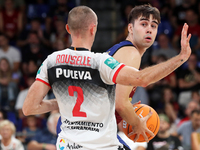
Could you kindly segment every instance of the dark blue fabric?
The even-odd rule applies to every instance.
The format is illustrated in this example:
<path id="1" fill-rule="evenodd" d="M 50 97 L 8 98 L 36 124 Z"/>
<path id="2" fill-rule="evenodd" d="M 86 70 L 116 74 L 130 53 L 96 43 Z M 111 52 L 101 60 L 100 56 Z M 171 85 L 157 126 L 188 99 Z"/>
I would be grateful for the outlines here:
<path id="1" fill-rule="evenodd" d="M 57 124 L 57 129 L 56 127 L 57 135 L 61 132 L 61 127 L 60 129 L 62 122 L 61 121 L 61 117 L 59 117 Z"/>
<path id="2" fill-rule="evenodd" d="M 124 40 L 126 41 L 123 41 L 119 43 L 114 45 L 114 46 L 107 50 L 108 54 L 111 56 L 113 56 L 117 51 L 119 49 L 124 46 L 134 46 L 130 41 Z"/>
<path id="3" fill-rule="evenodd" d="M 47 128 L 45 129 L 44 129 L 40 132 L 36 133 L 36 134 L 33 138 L 32 140 L 34 140 L 38 142 L 39 143 L 45 143 L 52 144 L 56 145 L 57 138 L 58 137 L 49 132 Z"/>
<path id="4" fill-rule="evenodd" d="M 120 143 L 124 145 L 131 150 L 129 146 L 123 141 L 119 135 L 117 135 L 117 137 Z"/>

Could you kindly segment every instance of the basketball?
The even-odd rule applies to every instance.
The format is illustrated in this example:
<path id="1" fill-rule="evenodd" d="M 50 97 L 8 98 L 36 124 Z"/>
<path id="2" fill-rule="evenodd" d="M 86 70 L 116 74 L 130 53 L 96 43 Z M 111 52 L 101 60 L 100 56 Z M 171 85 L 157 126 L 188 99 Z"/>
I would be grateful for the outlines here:
<path id="1" fill-rule="evenodd" d="M 156 111 L 151 107 L 147 105 L 143 104 L 137 104 L 133 106 L 136 113 L 140 118 L 145 117 L 148 113 L 152 112 L 152 116 L 147 120 L 147 125 L 148 129 L 152 131 L 154 134 L 155 136 L 158 133 L 160 125 L 160 120 L 158 115 Z M 132 126 L 127 123 L 126 121 L 122 120 L 120 123 L 120 127 L 128 138 L 132 140 L 134 140 L 135 136 L 137 135 L 135 134 L 134 134 L 129 137 L 128 134 L 132 132 Z M 139 142 L 146 142 L 142 135 L 140 135 L 138 140 L 136 141 Z M 152 136 L 147 133 L 146 133 L 149 140 L 149 141 L 154 137 Z"/>

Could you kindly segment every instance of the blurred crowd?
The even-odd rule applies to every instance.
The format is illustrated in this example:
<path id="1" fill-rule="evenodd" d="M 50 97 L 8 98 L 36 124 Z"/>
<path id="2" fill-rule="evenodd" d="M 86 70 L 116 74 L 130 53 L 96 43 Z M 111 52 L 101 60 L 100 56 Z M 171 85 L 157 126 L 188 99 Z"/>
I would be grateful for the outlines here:
<path id="1" fill-rule="evenodd" d="M 17 150 L 30 149 L 55 149 L 56 137 L 55 128 L 58 117 L 58 112 L 53 112 L 41 115 L 25 117 L 22 111 L 23 103 L 29 88 L 34 81 L 39 67 L 46 57 L 53 52 L 64 49 L 70 46 L 71 42 L 70 36 L 65 29 L 65 25 L 67 22 L 68 13 L 74 6 L 79 5 L 78 1 L 72 0 L 5 0 L 0 2 L 0 136 L 2 149 L 18 146 Z M 186 22 L 189 26 L 189 31 L 192 35 L 191 42 L 192 53 L 188 61 L 165 78 L 151 85 L 146 88 L 138 87 L 132 101 L 134 103 L 139 100 L 143 103 L 151 106 L 160 114 L 161 120 L 161 128 L 157 137 L 147 144 L 145 149 L 152 150 L 164 149 L 167 145 L 162 145 L 164 140 L 169 146 L 183 147 L 187 150 L 192 149 L 196 150 L 200 149 L 200 142 L 194 139 L 198 139 L 200 131 L 200 16 L 200 2 L 197 0 L 114 0 L 120 6 L 121 14 L 121 23 L 123 27 L 119 30 L 122 31 L 111 45 L 124 40 L 127 35 L 127 16 L 131 9 L 136 5 L 148 3 L 158 8 L 161 14 L 161 24 L 159 25 L 157 38 L 152 47 L 149 48 L 142 59 L 141 69 L 156 64 L 161 63 L 178 54 L 180 50 L 180 36 L 183 23 Z M 44 99 L 49 99 L 54 98 L 54 94 L 50 91 Z M 175 136 L 179 138 L 174 140 Z"/>

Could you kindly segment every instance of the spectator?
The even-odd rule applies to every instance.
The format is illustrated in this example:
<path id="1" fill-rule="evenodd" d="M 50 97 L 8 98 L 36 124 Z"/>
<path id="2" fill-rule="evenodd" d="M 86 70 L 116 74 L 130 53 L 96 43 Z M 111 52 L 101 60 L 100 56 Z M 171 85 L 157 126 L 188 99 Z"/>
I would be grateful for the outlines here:
<path id="1" fill-rule="evenodd" d="M 28 87 L 27 89 L 25 89 L 19 92 L 18 96 L 17 97 L 15 108 L 17 110 L 18 114 L 18 116 L 20 119 L 24 118 L 24 116 L 22 112 L 22 109 L 23 103 L 25 99 L 28 92 L 28 88 L 29 89 Z M 29 88 L 35 80 L 35 74 L 29 74 L 27 81 L 28 86 Z"/>
<path id="2" fill-rule="evenodd" d="M 46 50 L 41 44 L 41 42 L 38 36 L 37 32 L 33 31 L 31 31 L 28 36 L 28 44 L 26 44 L 26 45 L 22 50 L 22 58 L 23 64 L 21 65 L 23 65 L 27 64 L 29 60 L 34 60 L 37 64 L 37 66 L 40 66 L 41 64 L 47 56 L 47 54 L 48 54 Z"/>
<path id="3" fill-rule="evenodd" d="M 178 87 L 180 91 L 179 97 L 178 100 L 179 105 L 183 106 L 181 107 L 186 107 L 191 98 L 191 91 L 194 90 L 198 90 L 200 87 L 200 67 L 198 65 L 197 57 L 195 53 L 192 53 L 185 65 L 184 67 L 184 65 L 177 71 L 178 83 Z"/>
<path id="4" fill-rule="evenodd" d="M 189 26 L 188 33 L 191 33 L 192 35 L 190 42 L 191 47 L 193 52 L 198 52 L 198 51 L 200 48 L 200 24 L 198 23 L 198 19 L 199 19 L 197 14 L 194 9 L 188 9 L 185 13 L 186 24 L 187 22 Z M 175 32 L 172 42 L 174 48 L 178 50 L 179 50 L 180 46 L 179 44 L 180 40 L 181 32 L 182 25 L 179 25 L 176 31 Z"/>
<path id="5" fill-rule="evenodd" d="M 174 9 L 173 7 L 173 10 L 172 15 L 170 19 L 172 21 L 170 21 L 174 29 L 176 30 L 178 27 L 179 26 L 186 22 L 186 10 L 191 9 L 192 9 L 196 10 L 198 5 L 196 5 L 196 0 L 181 0 L 181 3 L 176 5 Z"/>
<path id="6" fill-rule="evenodd" d="M 199 90 L 193 90 L 191 96 L 192 100 L 197 101 L 195 102 L 200 103 L 200 95 Z"/>
<path id="7" fill-rule="evenodd" d="M 22 12 L 26 12 L 25 11 L 25 7 L 26 9 L 25 2 L 24 0 L 14 0 L 14 7 Z M 2 9 L 4 5 L 4 2 L 6 1 L 0 1 L 0 9 Z M 23 14 L 25 13 L 21 13 Z"/>
<path id="8" fill-rule="evenodd" d="M 35 135 L 35 136 L 29 143 L 27 147 L 29 149 L 27 150 L 43 149 L 47 149 L 56 150 L 56 142 L 57 140 L 56 127 L 58 119 L 60 116 L 60 114 L 58 113 L 55 113 L 51 114 L 48 118 L 47 125 L 47 129 L 45 129 Z"/>
<path id="9" fill-rule="evenodd" d="M 20 51 L 14 47 L 9 45 L 9 41 L 8 37 L 4 34 L 0 34 L 0 60 L 3 57 L 7 58 L 9 62 L 13 72 L 18 72 L 20 67 L 21 57 Z"/>
<path id="10" fill-rule="evenodd" d="M 170 42 L 168 36 L 166 34 L 162 33 L 163 34 L 158 35 L 158 48 L 153 50 L 152 54 L 151 58 L 152 57 L 151 59 L 153 63 L 156 63 L 157 60 L 159 55 L 163 55 L 168 59 L 174 57 L 176 54 L 177 56 L 177 51 L 173 49 L 170 45 Z"/>
<path id="11" fill-rule="evenodd" d="M 54 22 L 55 23 L 57 19 L 61 19 L 64 20 L 65 24 L 67 21 L 68 17 L 68 13 L 74 6 L 67 5 L 69 4 L 68 1 L 69 0 L 57 0 L 57 5 L 54 5 L 54 7 L 50 8 L 48 13 L 47 16 L 46 21 L 45 25 L 46 23 L 46 28 L 49 33 L 55 30 L 55 26 Z"/>
<path id="12" fill-rule="evenodd" d="M 14 4 L 14 0 L 5 0 L 4 5 L 4 10 L 3 8 L 0 12 L 0 32 L 1 32 L 7 35 L 12 42 L 14 42 L 19 33 L 22 29 L 23 24 L 23 18 L 22 14 L 19 10 L 15 9 Z M 16 44 L 14 43 L 13 43 L 14 45 Z"/>
<path id="13" fill-rule="evenodd" d="M 181 138 L 182 145 L 184 149 L 189 150 L 191 149 L 191 136 L 192 132 L 198 129 L 199 127 L 200 129 L 200 111 L 199 109 L 197 110 L 193 110 L 191 113 L 190 120 L 186 122 L 185 122 L 178 128 L 177 132 L 179 136 L 180 140 Z"/>
<path id="14" fill-rule="evenodd" d="M 48 6 L 45 2 L 45 0 L 38 0 L 34 1 L 36 3 L 30 3 L 30 1 L 28 5 L 27 3 L 27 17 L 28 21 L 34 18 L 39 18 L 43 25 L 44 23 L 44 21 L 47 16 L 47 13 L 49 9 L 49 4 Z"/>
<path id="15" fill-rule="evenodd" d="M 28 59 L 28 63 L 23 63 L 23 66 L 21 68 L 22 75 L 21 76 L 19 84 L 20 91 L 25 89 L 29 87 L 28 85 L 28 81 L 27 80 L 29 75 L 32 74 L 36 74 L 39 67 L 38 68 L 37 62 L 34 62 L 36 61 L 30 59 L 29 61 Z"/>
<path id="16" fill-rule="evenodd" d="M 163 114 L 159 114 L 160 122 L 160 128 L 157 135 L 148 143 L 147 150 L 177 150 L 181 148 L 181 143 L 178 137 L 171 135 L 169 131 L 170 129 L 170 121 L 168 117 L 166 116 L 168 115 Z"/>
<path id="17" fill-rule="evenodd" d="M 62 50 L 66 48 L 66 45 L 63 40 L 59 39 L 57 39 L 53 45 L 54 49 L 54 51 L 57 51 Z"/>
<path id="18" fill-rule="evenodd" d="M 37 133 L 39 133 L 41 129 L 39 128 L 37 123 L 38 119 L 36 116 L 32 115 L 31 116 L 27 116 L 26 119 L 26 124 L 27 126 L 23 129 L 22 133 L 23 133 L 22 139 L 21 140 L 26 144 L 28 144 Z"/>
<path id="19" fill-rule="evenodd" d="M 64 44 L 65 42 L 65 44 L 64 48 L 69 47 L 71 45 L 71 41 L 69 33 L 67 32 L 65 28 L 65 24 L 64 20 L 60 19 L 57 19 L 55 22 L 55 32 L 51 34 L 51 41 L 53 44 L 59 39 L 63 41 Z"/>
<path id="20" fill-rule="evenodd" d="M 7 120 L 5 120 L 1 122 L 0 125 L 0 135 L 2 136 L 0 148 L 4 150 L 8 150 L 6 149 L 13 150 L 24 150 L 24 148 L 21 142 L 13 136 L 15 133 L 15 127 L 13 123 Z"/>
<path id="21" fill-rule="evenodd" d="M 178 117 L 179 110 L 179 106 L 176 100 L 176 97 L 172 89 L 173 88 L 168 87 L 170 86 L 165 86 L 167 87 L 164 87 L 162 92 L 163 94 L 164 109 L 164 113 L 166 114 L 170 121 L 171 125 L 171 126 L 175 126 L 175 130 L 176 128 L 177 123 L 181 120 Z M 174 132 L 173 130 L 172 132 Z"/>
<path id="22" fill-rule="evenodd" d="M 43 27 L 42 29 L 42 25 L 41 22 L 39 18 L 34 18 L 30 21 L 30 25 L 29 26 L 27 25 L 25 29 L 23 29 L 19 36 L 18 41 L 17 39 L 17 44 L 22 50 L 28 43 L 29 45 L 29 41 L 28 37 L 31 31 L 36 32 L 38 37 L 41 42 L 42 45 L 46 48 L 50 49 L 49 51 L 51 52 L 51 44 L 49 40 L 50 36 L 50 33 L 49 35 Z"/>
<path id="23" fill-rule="evenodd" d="M 200 107 L 199 103 L 195 102 L 197 101 L 191 100 L 188 104 L 187 106 L 184 110 L 184 118 L 181 119 L 177 126 L 180 127 L 181 124 L 185 122 L 190 120 L 191 113 L 193 110 L 200 109 Z"/>
<path id="24" fill-rule="evenodd" d="M 1 60 L 0 58 L 0 107 L 4 109 L 9 109 L 9 105 L 13 100 L 14 102 L 17 91 L 14 90 L 16 90 L 16 86 L 15 83 L 12 82 L 11 70 L 8 60 L 6 58 L 2 58 Z"/>

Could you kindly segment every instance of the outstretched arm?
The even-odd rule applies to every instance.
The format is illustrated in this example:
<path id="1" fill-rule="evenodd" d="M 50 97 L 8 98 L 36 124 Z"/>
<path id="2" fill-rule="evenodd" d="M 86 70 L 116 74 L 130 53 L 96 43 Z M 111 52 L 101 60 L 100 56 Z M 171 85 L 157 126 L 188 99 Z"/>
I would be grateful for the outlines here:
<path id="1" fill-rule="evenodd" d="M 174 57 L 167 61 L 156 65 L 151 67 L 146 68 L 140 71 L 138 71 L 133 68 L 126 66 L 122 68 L 118 75 L 116 79 L 116 83 L 134 86 L 140 86 L 145 87 L 150 84 L 158 81 L 166 76 L 183 64 L 189 57 L 191 53 L 191 50 L 189 42 L 191 35 L 190 33 L 187 37 L 188 25 L 186 24 L 185 23 L 182 30 L 181 41 L 181 50 L 180 54 Z"/>

